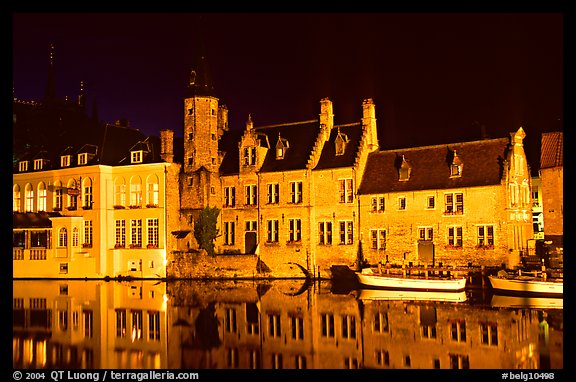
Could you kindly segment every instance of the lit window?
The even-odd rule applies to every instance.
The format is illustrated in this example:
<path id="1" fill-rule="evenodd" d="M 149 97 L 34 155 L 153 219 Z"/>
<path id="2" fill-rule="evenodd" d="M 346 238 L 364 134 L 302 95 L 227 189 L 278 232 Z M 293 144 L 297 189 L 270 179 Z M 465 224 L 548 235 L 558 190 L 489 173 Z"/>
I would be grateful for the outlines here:
<path id="1" fill-rule="evenodd" d="M 34 170 L 41 170 L 43 168 L 44 160 L 42 159 L 35 159 L 34 162 Z"/>
<path id="2" fill-rule="evenodd" d="M 143 151 L 139 150 L 140 151 L 132 151 L 131 154 L 131 163 L 142 163 L 143 157 Z"/>
<path id="3" fill-rule="evenodd" d="M 19 172 L 24 172 L 28 170 L 28 161 L 20 161 L 19 164 Z"/>
<path id="4" fill-rule="evenodd" d="M 339 182 L 339 187 L 340 203 L 353 203 L 354 195 L 353 184 L 353 180 L 351 179 L 340 179 Z"/>
<path id="5" fill-rule="evenodd" d="M 82 154 L 78 154 L 78 163 L 79 165 L 83 165 L 87 164 L 88 160 L 88 154 L 86 153 L 80 153 Z"/>
<path id="6" fill-rule="evenodd" d="M 71 156 L 69 155 L 64 155 L 60 157 L 61 161 L 61 167 L 69 167 L 71 163 Z"/>
<path id="7" fill-rule="evenodd" d="M 418 227 L 419 240 L 430 241 L 434 240 L 433 239 L 433 228 L 431 227 L 420 227 L 419 229 Z"/>

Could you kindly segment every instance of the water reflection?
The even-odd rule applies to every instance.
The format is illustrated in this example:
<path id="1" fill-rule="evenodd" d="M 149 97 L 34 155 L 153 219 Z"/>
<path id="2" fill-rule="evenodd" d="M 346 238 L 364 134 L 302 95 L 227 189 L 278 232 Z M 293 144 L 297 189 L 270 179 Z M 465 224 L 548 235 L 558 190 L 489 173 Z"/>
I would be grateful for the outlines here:
<path id="1" fill-rule="evenodd" d="M 412 368 L 416 369 L 449 368 L 533 369 L 562 368 L 563 323 L 558 301 L 518 301 L 507 296 L 467 295 L 438 296 L 415 302 L 408 294 L 376 294 L 359 291 L 333 293 L 329 282 L 307 284 L 301 280 L 283 280 L 264 282 L 217 282 L 181 281 L 165 283 L 146 281 L 116 283 L 99 281 L 63 281 L 14 281 L 13 304 L 13 367 L 18 368 L 143 368 L 182 369 L 253 368 L 273 369 Z"/>

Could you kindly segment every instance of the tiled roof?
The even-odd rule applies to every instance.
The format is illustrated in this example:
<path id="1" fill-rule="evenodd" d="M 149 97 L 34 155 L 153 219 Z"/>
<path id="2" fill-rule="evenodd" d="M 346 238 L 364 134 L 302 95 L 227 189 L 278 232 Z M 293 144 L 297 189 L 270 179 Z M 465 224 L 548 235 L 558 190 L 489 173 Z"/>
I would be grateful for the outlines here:
<path id="1" fill-rule="evenodd" d="M 223 175 L 231 175 L 239 173 L 239 149 L 238 145 L 242 136 L 245 131 L 238 129 L 232 129 L 225 132 L 219 143 L 219 150 L 226 153 L 220 167 L 220 173 Z"/>
<path id="2" fill-rule="evenodd" d="M 359 190 L 359 194 L 374 194 L 432 189 L 444 189 L 491 185 L 499 184 L 501 180 L 503 171 L 503 162 L 507 154 L 509 139 L 502 138 L 461 143 L 392 150 L 374 152 L 369 154 L 366 167 Z M 463 169 L 460 177 L 450 178 L 450 164 L 454 149 L 463 164 Z M 410 165 L 412 170 L 408 181 L 399 181 L 398 166 L 403 156 Z"/>
<path id="3" fill-rule="evenodd" d="M 57 212 L 27 212 L 25 213 L 13 213 L 13 228 L 52 228 L 52 223 L 49 217 L 58 217 L 63 216 Z"/>
<path id="4" fill-rule="evenodd" d="M 543 133 L 541 140 L 541 149 L 540 168 L 542 169 L 546 168 L 559 167 L 563 166 L 563 132 L 551 132 L 549 133 Z"/>
<path id="5" fill-rule="evenodd" d="M 315 169 L 324 169 L 353 166 L 357 155 L 362 134 L 362 127 L 360 123 L 336 126 L 332 129 L 329 140 L 325 143 L 318 163 Z M 342 155 L 336 155 L 335 140 L 339 132 L 347 136 L 348 142 Z"/>

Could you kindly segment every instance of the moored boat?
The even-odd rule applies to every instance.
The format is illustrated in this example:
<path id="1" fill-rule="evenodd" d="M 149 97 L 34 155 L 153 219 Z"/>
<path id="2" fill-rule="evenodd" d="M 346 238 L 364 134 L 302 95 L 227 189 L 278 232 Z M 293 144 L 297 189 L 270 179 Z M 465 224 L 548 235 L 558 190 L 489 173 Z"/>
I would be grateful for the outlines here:
<path id="1" fill-rule="evenodd" d="M 525 296 L 527 295 L 520 296 L 493 294 L 491 301 L 491 306 L 495 307 L 518 308 L 548 309 L 563 309 L 563 298 L 559 297 L 541 296 Z"/>
<path id="2" fill-rule="evenodd" d="M 465 291 L 432 291 L 414 290 L 392 289 L 359 289 L 352 292 L 359 299 L 365 301 L 383 300 L 398 301 L 424 301 L 447 302 L 464 302 L 468 299 Z"/>
<path id="3" fill-rule="evenodd" d="M 519 293 L 555 295 L 559 296 L 563 295 L 563 279 L 545 279 L 541 277 L 525 275 L 513 276 L 508 275 L 502 276 L 494 276 L 490 275 L 488 278 L 493 289 L 508 292 Z"/>
<path id="4" fill-rule="evenodd" d="M 384 273 L 382 274 L 374 273 L 371 268 L 364 268 L 361 272 L 357 273 L 358 281 L 363 285 L 371 288 L 392 289 L 422 290 L 451 291 L 457 291 L 464 290 L 466 286 L 466 278 L 446 277 L 441 277 L 430 275 L 412 275 Z"/>

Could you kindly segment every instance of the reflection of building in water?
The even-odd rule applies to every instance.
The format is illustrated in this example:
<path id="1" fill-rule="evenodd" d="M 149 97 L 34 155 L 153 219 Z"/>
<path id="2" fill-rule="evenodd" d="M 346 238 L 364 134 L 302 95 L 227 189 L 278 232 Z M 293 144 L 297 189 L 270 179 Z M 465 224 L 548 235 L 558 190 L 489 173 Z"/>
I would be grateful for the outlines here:
<path id="1" fill-rule="evenodd" d="M 349 295 L 335 295 L 316 287 L 296 293 L 297 285 L 288 292 L 285 281 L 264 284 L 242 283 L 194 285 L 179 283 L 170 284 L 171 303 L 168 311 L 169 353 L 175 355 L 169 359 L 169 368 L 307 368 L 311 369 L 374 368 L 472 368 L 543 368 L 539 338 L 538 311 L 529 309 L 498 309 L 464 304 L 393 301 L 360 301 Z M 555 367 L 562 362 L 552 355 L 560 347 L 556 344 L 554 349 L 549 349 Z"/>
<path id="2" fill-rule="evenodd" d="M 13 281 L 13 367 L 21 368 L 166 368 L 166 320 L 165 285 L 146 282 L 130 283 L 107 283 L 99 281 Z"/>

